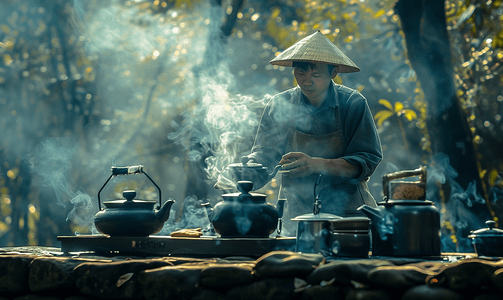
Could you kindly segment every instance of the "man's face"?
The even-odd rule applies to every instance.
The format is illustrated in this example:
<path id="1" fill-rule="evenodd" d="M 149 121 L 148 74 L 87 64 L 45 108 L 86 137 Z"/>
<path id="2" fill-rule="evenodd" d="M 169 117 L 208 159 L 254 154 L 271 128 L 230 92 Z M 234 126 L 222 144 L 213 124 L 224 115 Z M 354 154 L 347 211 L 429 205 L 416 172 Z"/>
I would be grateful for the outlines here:
<path id="1" fill-rule="evenodd" d="M 335 72 L 329 73 L 327 64 L 310 64 L 307 70 L 304 70 L 298 67 L 294 67 L 294 76 L 301 89 L 302 93 L 307 97 L 311 104 L 315 107 L 319 107 L 323 102 L 327 94 L 331 79 L 334 77 Z"/>

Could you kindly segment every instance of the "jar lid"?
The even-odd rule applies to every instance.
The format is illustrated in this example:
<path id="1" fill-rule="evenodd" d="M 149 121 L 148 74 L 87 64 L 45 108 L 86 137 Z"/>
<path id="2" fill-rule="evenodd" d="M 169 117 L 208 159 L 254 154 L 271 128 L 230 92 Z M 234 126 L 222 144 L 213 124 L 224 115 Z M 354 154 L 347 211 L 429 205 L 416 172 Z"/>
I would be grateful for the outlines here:
<path id="1" fill-rule="evenodd" d="M 471 238 L 478 237 L 503 237 L 503 230 L 495 227 L 495 221 L 491 220 L 489 220 L 484 223 L 488 226 L 488 228 L 484 228 L 473 231 L 471 231 L 471 234 L 467 237 Z"/>
<path id="2" fill-rule="evenodd" d="M 300 215 L 290 220 L 295 221 L 331 221 L 335 220 L 342 219 L 342 217 L 335 215 L 327 213 L 322 213 L 316 214 L 310 213 L 308 214 Z"/>

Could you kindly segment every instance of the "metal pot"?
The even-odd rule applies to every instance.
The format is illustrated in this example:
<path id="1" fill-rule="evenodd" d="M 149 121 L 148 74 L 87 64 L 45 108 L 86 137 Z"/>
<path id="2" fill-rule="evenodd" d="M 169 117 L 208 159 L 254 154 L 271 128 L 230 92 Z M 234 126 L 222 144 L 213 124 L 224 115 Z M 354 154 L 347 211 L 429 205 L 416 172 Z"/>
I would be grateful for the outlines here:
<path id="1" fill-rule="evenodd" d="M 253 186 L 252 181 L 238 181 L 238 188 L 242 193 L 233 193 L 222 195 L 224 200 L 218 203 L 212 209 L 208 203 L 203 205 L 208 209 L 209 218 L 215 231 L 222 237 L 255 237 L 262 238 L 267 237 L 274 232 L 278 225 L 279 213 L 275 206 L 265 201 L 268 195 L 257 193 L 251 193 Z"/>
<path id="2" fill-rule="evenodd" d="M 331 221 L 341 219 L 343 217 L 325 213 L 315 214 L 311 213 L 309 214 L 301 215 L 294 218 L 291 220 L 297 222 L 296 245 L 296 252 L 311 253 L 330 252 L 330 247 L 331 241 L 330 237 L 331 229 Z"/>
<path id="3" fill-rule="evenodd" d="M 341 219 L 331 221 L 331 230 L 330 251 L 332 256 L 359 257 L 367 257 L 369 254 L 371 241 L 370 240 L 370 219 L 365 217 L 345 217 Z"/>
<path id="4" fill-rule="evenodd" d="M 121 167 L 112 167 L 112 174 L 102 187 L 98 193 L 98 204 L 99 210 L 95 216 L 94 222 L 97 230 L 101 233 L 113 236 L 147 236 L 159 232 L 169 217 L 170 210 L 175 200 L 167 200 L 161 207 L 161 190 L 157 185 L 143 170 L 143 166 L 139 166 Z M 100 193 L 108 182 L 115 176 L 122 175 L 140 174 L 142 173 L 157 187 L 159 194 L 159 204 L 156 210 L 154 206 L 158 201 L 146 200 L 133 200 L 136 196 L 136 192 L 131 190 L 122 192 L 125 199 L 122 199 L 102 202 L 106 208 L 102 210 L 101 205 Z"/>
<path id="5" fill-rule="evenodd" d="M 335 256 L 354 257 L 368 257 L 370 249 L 370 242 L 369 229 L 365 230 L 345 230 L 333 231 L 331 232 L 330 249 L 331 255 Z"/>
<path id="6" fill-rule="evenodd" d="M 496 256 L 500 257 L 503 256 L 503 230 L 495 227 L 495 221 L 489 220 L 485 222 L 488 227 L 469 232 L 471 234 L 467 237 L 470 238 L 475 251 L 478 255 L 483 256 Z"/>
<path id="7" fill-rule="evenodd" d="M 370 245 L 369 226 L 370 220 L 365 217 L 354 217 L 344 218 L 335 215 L 324 213 L 314 214 L 312 213 L 299 216 L 291 220 L 297 221 L 297 229 L 296 252 L 311 253 L 320 253 L 331 256 L 364 257 L 368 256 Z"/>

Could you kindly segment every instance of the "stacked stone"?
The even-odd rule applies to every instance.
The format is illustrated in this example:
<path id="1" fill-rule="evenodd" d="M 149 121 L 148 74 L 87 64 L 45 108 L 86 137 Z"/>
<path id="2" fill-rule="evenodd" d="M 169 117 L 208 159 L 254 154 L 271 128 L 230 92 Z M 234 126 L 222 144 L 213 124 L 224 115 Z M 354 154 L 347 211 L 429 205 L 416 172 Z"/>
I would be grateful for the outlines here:
<path id="1" fill-rule="evenodd" d="M 144 258 L 119 256 L 107 257 L 81 254 L 74 256 L 51 254 L 16 253 L 3 251 L 0 255 L 0 299 L 35 300 L 133 299 L 242 300 L 262 299 L 267 300 L 297 299 L 301 300 L 346 299 L 472 299 L 480 300 L 503 299 L 503 260 L 472 258 L 451 262 L 447 262 L 406 259 L 340 259 L 328 260 L 321 255 L 313 254 L 303 254 L 285 251 L 273 251 L 257 259 L 241 257 L 207 259 L 175 257 L 158 257 Z"/>

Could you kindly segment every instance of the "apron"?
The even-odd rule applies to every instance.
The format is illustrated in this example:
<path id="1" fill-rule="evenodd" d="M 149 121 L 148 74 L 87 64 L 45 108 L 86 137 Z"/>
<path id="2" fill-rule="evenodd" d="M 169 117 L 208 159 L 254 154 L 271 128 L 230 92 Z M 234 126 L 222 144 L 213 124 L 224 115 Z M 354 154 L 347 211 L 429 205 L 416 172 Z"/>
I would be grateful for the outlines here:
<path id="1" fill-rule="evenodd" d="M 377 206 L 375 201 L 369 191 L 367 184 L 368 178 L 356 184 L 349 184 L 334 176 L 321 176 L 321 180 L 316 188 L 316 193 L 319 197 L 321 204 L 320 213 L 328 213 L 343 217 L 365 216 L 356 209 L 362 205 L 366 204 L 373 207 Z M 283 234 L 288 235 L 295 236 L 297 225 L 295 221 L 290 220 L 299 215 L 312 213 L 316 197 L 314 187 L 319 174 L 312 174 L 308 176 L 299 178 L 292 178 L 287 175 L 282 175 L 282 184 L 279 195 L 279 199 L 287 199 L 284 209 L 283 222 L 284 230 Z M 335 107 L 336 131 L 322 135 L 312 135 L 301 132 L 296 129 L 294 123 L 290 128 L 287 135 L 286 153 L 291 152 L 302 152 L 312 157 L 319 157 L 331 159 L 340 157 L 344 154 L 344 150 L 346 145 L 342 129 L 338 106 Z"/>

